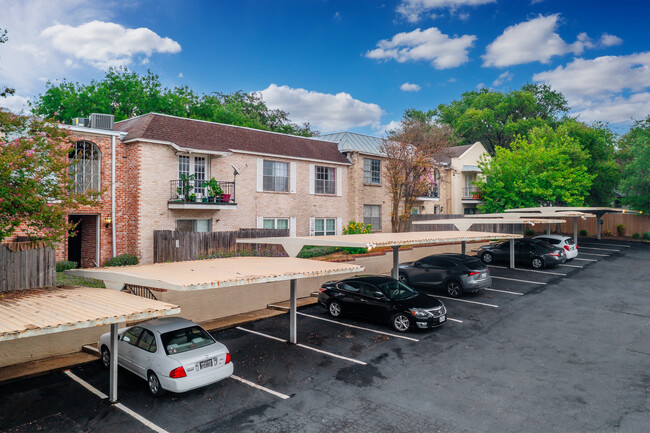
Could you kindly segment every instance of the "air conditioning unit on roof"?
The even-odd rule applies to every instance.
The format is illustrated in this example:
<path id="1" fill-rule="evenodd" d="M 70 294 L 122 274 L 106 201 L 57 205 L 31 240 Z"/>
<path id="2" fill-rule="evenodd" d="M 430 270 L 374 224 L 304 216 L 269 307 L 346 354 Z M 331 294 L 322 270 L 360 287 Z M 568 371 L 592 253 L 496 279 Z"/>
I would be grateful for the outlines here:
<path id="1" fill-rule="evenodd" d="M 84 118 L 78 117 L 72 119 L 72 126 L 89 127 L 90 122 L 89 118 Z"/>
<path id="2" fill-rule="evenodd" d="M 90 126 L 91 128 L 107 130 L 114 130 L 114 116 L 112 115 L 96 113 L 92 113 L 90 116 Z"/>

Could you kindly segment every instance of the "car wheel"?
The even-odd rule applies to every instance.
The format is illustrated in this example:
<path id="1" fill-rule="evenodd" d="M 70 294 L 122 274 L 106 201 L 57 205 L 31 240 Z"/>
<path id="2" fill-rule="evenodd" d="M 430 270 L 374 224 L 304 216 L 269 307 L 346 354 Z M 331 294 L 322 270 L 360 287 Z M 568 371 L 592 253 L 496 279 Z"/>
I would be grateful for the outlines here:
<path id="1" fill-rule="evenodd" d="M 160 396 L 164 394 L 165 390 L 163 389 L 157 376 L 154 372 L 149 372 L 147 378 L 148 376 L 148 383 L 149 389 L 152 395 L 156 396 Z"/>
<path id="2" fill-rule="evenodd" d="M 455 280 L 451 280 L 447 282 L 446 287 L 447 294 L 452 297 L 458 297 L 462 295 L 463 291 L 461 284 L 457 281 Z"/>
<path id="3" fill-rule="evenodd" d="M 406 274 L 402 273 L 399 273 L 398 280 L 404 284 L 408 285 L 409 284 L 409 280 Z"/>
<path id="4" fill-rule="evenodd" d="M 540 269 L 544 267 L 544 264 L 542 259 L 538 257 L 536 257 L 532 259 L 531 264 L 534 269 Z"/>
<path id="5" fill-rule="evenodd" d="M 486 252 L 481 255 L 481 259 L 484 263 L 489 264 L 493 262 L 494 260 L 492 253 L 488 252 Z"/>
<path id="6" fill-rule="evenodd" d="M 406 332 L 410 330 L 411 326 L 410 319 L 406 315 L 402 313 L 398 313 L 391 317 L 391 322 L 393 329 L 399 332 Z"/>
<path id="7" fill-rule="evenodd" d="M 341 305 L 338 301 L 334 300 L 329 303 L 328 311 L 332 317 L 340 317 L 343 311 Z"/>
<path id="8" fill-rule="evenodd" d="M 105 368 L 109 368 L 110 366 L 110 352 L 108 348 L 104 346 L 103 346 L 101 350 L 101 357 L 102 363 Z"/>

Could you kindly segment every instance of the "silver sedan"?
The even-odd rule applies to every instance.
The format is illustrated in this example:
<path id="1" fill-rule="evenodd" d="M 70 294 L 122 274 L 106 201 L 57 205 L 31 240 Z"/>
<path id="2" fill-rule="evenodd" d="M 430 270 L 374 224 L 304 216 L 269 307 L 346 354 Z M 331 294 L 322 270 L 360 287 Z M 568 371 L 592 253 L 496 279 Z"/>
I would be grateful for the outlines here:
<path id="1" fill-rule="evenodd" d="M 178 317 L 169 317 L 144 322 L 135 326 L 122 329 L 118 332 L 118 365 L 147 380 L 151 394 L 158 396 L 167 391 L 179 393 L 202 387 L 229 377 L 233 372 L 233 364 L 228 350 L 225 345 L 218 342 L 206 331 L 194 322 Z M 104 366 L 110 367 L 110 332 L 100 336 L 98 346 Z"/>

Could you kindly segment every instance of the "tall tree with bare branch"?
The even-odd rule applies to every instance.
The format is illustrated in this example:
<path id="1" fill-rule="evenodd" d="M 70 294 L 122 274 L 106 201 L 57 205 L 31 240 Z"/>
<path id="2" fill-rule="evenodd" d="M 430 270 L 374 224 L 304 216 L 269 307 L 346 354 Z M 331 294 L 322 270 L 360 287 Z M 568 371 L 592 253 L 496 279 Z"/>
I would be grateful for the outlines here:
<path id="1" fill-rule="evenodd" d="M 398 128 L 388 132 L 381 149 L 387 155 L 387 161 L 385 165 L 384 177 L 390 190 L 391 200 L 391 224 L 393 232 L 401 232 L 406 230 L 411 211 L 417 197 L 425 195 L 431 187 L 431 174 L 436 167 L 440 165 L 436 160 L 436 155 L 452 144 L 453 131 L 449 126 L 436 124 L 430 116 L 413 116 L 407 111 Z"/>

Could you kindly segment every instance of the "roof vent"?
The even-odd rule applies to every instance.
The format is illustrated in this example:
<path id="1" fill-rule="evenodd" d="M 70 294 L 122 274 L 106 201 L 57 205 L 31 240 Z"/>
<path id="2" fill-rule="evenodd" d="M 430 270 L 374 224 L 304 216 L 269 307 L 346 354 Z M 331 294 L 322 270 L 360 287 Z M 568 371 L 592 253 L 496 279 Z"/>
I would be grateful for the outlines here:
<path id="1" fill-rule="evenodd" d="M 106 114 L 92 113 L 90 116 L 90 128 L 100 129 L 107 130 L 114 130 L 114 116 Z"/>
<path id="2" fill-rule="evenodd" d="M 78 117 L 72 119 L 72 126 L 89 127 L 90 122 L 89 118 L 82 118 Z"/>

